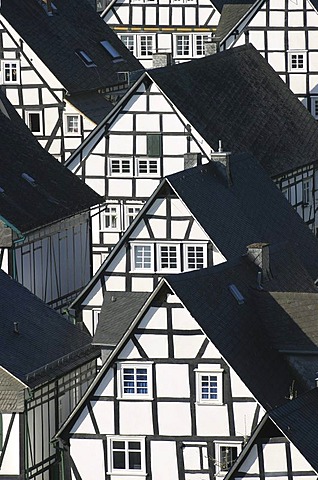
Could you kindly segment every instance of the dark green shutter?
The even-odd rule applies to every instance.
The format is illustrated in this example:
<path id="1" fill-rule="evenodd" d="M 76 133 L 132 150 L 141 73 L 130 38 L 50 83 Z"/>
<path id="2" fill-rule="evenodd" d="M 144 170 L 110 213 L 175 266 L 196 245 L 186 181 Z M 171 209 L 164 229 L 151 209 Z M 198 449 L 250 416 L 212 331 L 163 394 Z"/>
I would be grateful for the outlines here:
<path id="1" fill-rule="evenodd" d="M 160 157 L 161 155 L 161 134 L 147 134 L 147 156 L 152 157 Z"/>

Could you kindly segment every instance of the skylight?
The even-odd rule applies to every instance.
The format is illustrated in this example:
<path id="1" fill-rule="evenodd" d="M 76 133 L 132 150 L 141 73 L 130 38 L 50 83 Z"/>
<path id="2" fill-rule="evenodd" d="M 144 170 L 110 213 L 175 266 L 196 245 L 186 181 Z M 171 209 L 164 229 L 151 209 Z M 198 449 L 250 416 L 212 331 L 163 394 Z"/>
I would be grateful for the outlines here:
<path id="1" fill-rule="evenodd" d="M 21 176 L 23 179 L 27 181 L 27 182 L 33 186 L 37 185 L 36 184 L 35 179 L 26 173 L 22 173 Z"/>
<path id="2" fill-rule="evenodd" d="M 228 287 L 231 293 L 238 303 L 239 305 L 244 304 L 245 300 L 244 296 L 242 294 L 236 286 L 235 284 L 230 284 Z"/>
<path id="3" fill-rule="evenodd" d="M 75 52 L 79 57 L 85 64 L 88 67 L 94 67 L 96 66 L 94 62 L 86 52 L 82 50 L 76 50 Z"/>
<path id="4" fill-rule="evenodd" d="M 122 60 L 122 58 L 120 54 L 118 52 L 111 44 L 111 43 L 106 40 L 102 41 L 100 43 L 107 52 L 112 58 L 114 61 L 118 61 Z"/>

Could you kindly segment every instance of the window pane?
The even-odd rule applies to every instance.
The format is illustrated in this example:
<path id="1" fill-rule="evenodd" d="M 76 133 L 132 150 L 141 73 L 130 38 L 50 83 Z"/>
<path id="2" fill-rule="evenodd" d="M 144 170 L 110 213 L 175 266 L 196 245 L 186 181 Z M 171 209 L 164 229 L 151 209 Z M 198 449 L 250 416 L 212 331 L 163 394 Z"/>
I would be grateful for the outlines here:
<path id="1" fill-rule="evenodd" d="M 237 457 L 237 447 L 231 446 L 221 446 L 220 449 L 220 457 L 221 469 L 223 470 L 227 470 L 232 466 L 235 461 Z"/>
<path id="2" fill-rule="evenodd" d="M 217 383 L 217 376 L 209 375 L 202 375 L 201 378 L 201 396 L 203 400 L 217 400 L 218 396 Z"/>
<path id="3" fill-rule="evenodd" d="M 113 468 L 116 469 L 124 469 L 126 468 L 125 463 L 125 452 L 123 451 L 113 451 Z"/>
<path id="4" fill-rule="evenodd" d="M 29 113 L 29 127 L 32 132 L 37 132 L 38 134 L 41 130 L 40 119 L 40 114 L 38 113 Z"/>
<path id="5" fill-rule="evenodd" d="M 134 470 L 140 470 L 141 468 L 141 453 L 139 452 L 131 452 L 130 450 L 129 455 L 129 469 Z"/>
<path id="6" fill-rule="evenodd" d="M 143 246 L 135 246 L 134 249 L 134 253 L 135 257 L 134 260 L 135 264 L 135 268 L 150 269 L 151 267 L 151 247 L 150 245 L 147 245 Z"/>
<path id="7" fill-rule="evenodd" d="M 160 246 L 160 265 L 162 269 L 168 268 L 171 269 L 176 269 L 177 267 L 177 247 L 175 246 Z"/>

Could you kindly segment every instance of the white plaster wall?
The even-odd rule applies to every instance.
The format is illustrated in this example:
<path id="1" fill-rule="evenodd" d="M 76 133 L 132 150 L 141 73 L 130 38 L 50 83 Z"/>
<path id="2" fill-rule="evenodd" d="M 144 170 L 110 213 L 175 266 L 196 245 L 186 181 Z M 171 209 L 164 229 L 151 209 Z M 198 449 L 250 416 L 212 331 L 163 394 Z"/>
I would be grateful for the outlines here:
<path id="1" fill-rule="evenodd" d="M 119 273 L 123 273 L 125 272 L 126 264 L 126 251 L 125 247 L 122 247 L 117 253 L 114 259 L 110 263 L 107 267 L 107 270 L 113 272 Z"/>
<path id="2" fill-rule="evenodd" d="M 116 178 L 109 177 L 108 180 L 108 189 L 109 187 L 108 193 L 109 197 L 122 197 L 123 193 L 124 192 L 125 192 L 125 196 L 130 197 L 132 197 L 132 181 L 128 178 L 114 179 Z"/>
<path id="3" fill-rule="evenodd" d="M 167 312 L 166 308 L 162 307 L 150 307 L 144 315 L 138 325 L 138 328 L 159 329 L 167 329 Z"/>
<path id="4" fill-rule="evenodd" d="M 202 357 L 203 358 L 221 358 L 221 356 L 217 348 L 209 341 L 209 343 Z"/>
<path id="5" fill-rule="evenodd" d="M 192 225 L 189 237 L 190 240 L 203 240 L 207 241 L 210 239 L 202 228 L 197 222 L 198 221 L 194 221 L 193 225 Z"/>
<path id="6" fill-rule="evenodd" d="M 290 444 L 291 453 L 292 461 L 292 470 L 295 471 L 304 471 L 309 472 L 313 471 L 311 466 L 304 457 L 299 451 L 293 444 Z M 308 478 L 307 475 L 306 478 Z"/>
<path id="7" fill-rule="evenodd" d="M 70 443 L 70 453 L 78 470 L 82 480 L 92 480 L 92 472 L 95 479 L 100 479 L 105 478 L 105 473 L 104 456 L 102 440 L 98 439 L 75 439 L 71 438 Z M 74 473 L 71 477 L 75 480 Z M 86 455 L 88 451 L 90 455 Z"/>
<path id="8" fill-rule="evenodd" d="M 123 349 L 119 352 L 118 357 L 118 359 L 128 359 L 126 360 L 140 359 L 141 357 L 137 349 L 134 345 L 132 341 L 129 340 L 128 342 Z"/>
<path id="9" fill-rule="evenodd" d="M 119 414 L 120 430 L 120 434 L 125 435 L 139 435 L 143 434 L 148 435 L 153 435 L 153 431 L 152 410 L 151 402 L 137 402 L 121 401 L 119 405 Z"/>
<path id="10" fill-rule="evenodd" d="M 71 433 L 86 433 L 84 434 L 91 433 L 95 433 L 94 427 L 89 414 L 88 409 L 86 406 L 81 413 L 79 417 L 73 426 L 71 430 Z"/>
<path id="11" fill-rule="evenodd" d="M 132 232 L 131 231 L 130 238 L 133 239 L 139 240 L 144 239 L 149 239 L 150 237 L 149 233 L 145 225 L 145 224 L 144 220 L 140 220 Z"/>
<path id="12" fill-rule="evenodd" d="M 265 469 L 267 473 L 274 472 L 287 472 L 286 447 L 284 443 L 281 444 L 277 443 L 269 444 L 263 444 L 263 452 Z"/>
<path id="13" fill-rule="evenodd" d="M 151 441 L 150 446 L 151 466 L 152 480 L 177 480 L 179 477 L 178 472 L 177 459 L 176 446 L 175 442 L 171 441 Z"/>
<path id="14" fill-rule="evenodd" d="M 245 385 L 240 378 L 232 368 L 231 368 L 230 372 L 231 384 L 232 393 L 233 397 L 251 397 L 252 399 L 252 395 L 250 391 Z"/>
<path id="15" fill-rule="evenodd" d="M 233 407 L 235 423 L 235 433 L 236 435 L 245 437 L 250 436 L 252 429 L 254 414 L 257 406 L 256 402 L 234 402 Z"/>
<path id="16" fill-rule="evenodd" d="M 257 447 L 258 446 L 254 445 L 251 450 L 249 454 L 242 464 L 240 468 L 240 471 L 247 473 L 250 475 L 257 475 L 259 472 L 259 464 Z"/>
<path id="17" fill-rule="evenodd" d="M 195 408 L 196 414 L 197 431 L 197 435 L 202 436 L 209 436 L 213 435 L 218 436 L 229 436 L 228 414 L 226 405 L 200 405 L 196 404 Z"/>
<path id="18" fill-rule="evenodd" d="M 174 343 L 174 348 L 175 358 L 195 358 L 205 338 L 205 335 L 200 335 L 182 336 L 174 335 L 173 339 Z"/>
<path id="19" fill-rule="evenodd" d="M 173 308 L 172 311 L 172 329 L 193 330 L 201 329 L 196 321 L 191 315 L 186 308 L 182 307 L 183 308 Z M 178 297 L 176 297 L 176 301 L 178 301 Z"/>
<path id="20" fill-rule="evenodd" d="M 109 291 L 125 291 L 126 289 L 126 285 L 125 276 L 123 275 L 122 277 L 118 276 L 119 277 L 112 276 L 106 277 L 105 281 L 106 289 Z M 102 303 L 102 301 L 100 305 L 101 307 Z"/>
<path id="21" fill-rule="evenodd" d="M 19 414 L 16 414 L 10 436 L 6 451 L 0 470 L 0 475 L 19 475 L 20 471 L 19 453 L 20 451 L 19 436 Z M 8 429 L 12 414 L 3 414 L 3 427 L 4 439 Z"/>
<path id="22" fill-rule="evenodd" d="M 159 184 L 160 182 L 160 178 L 156 179 L 145 179 L 137 178 L 136 181 L 136 197 L 145 198 L 146 198 L 150 197 Z"/>
<path id="23" fill-rule="evenodd" d="M 158 414 L 159 431 L 159 435 L 171 435 L 175 436 L 184 435 L 191 435 L 191 417 L 190 406 L 188 403 L 172 402 L 161 402 L 157 404 Z"/>
<path id="24" fill-rule="evenodd" d="M 168 347 L 167 336 L 165 335 L 142 334 L 134 335 L 138 341 L 143 349 L 149 357 L 158 358 L 168 358 Z"/>
<path id="25" fill-rule="evenodd" d="M 92 407 L 95 418 L 99 428 L 99 432 L 102 434 L 115 434 L 114 417 L 114 405 L 113 401 L 99 401 L 97 402 L 92 402 Z"/>
<path id="26" fill-rule="evenodd" d="M 181 239 L 182 240 L 184 239 L 189 225 L 189 221 L 187 220 L 175 220 L 171 222 L 171 235 L 172 239 L 176 239 L 177 240 Z"/>
<path id="27" fill-rule="evenodd" d="M 157 397 L 161 397 L 182 398 L 187 398 L 190 396 L 189 375 L 189 368 L 187 364 L 156 364 Z"/>
<path id="28" fill-rule="evenodd" d="M 97 388 L 95 392 L 95 396 L 113 396 L 114 394 L 114 372 L 112 368 L 110 368 L 105 374 L 101 382 Z"/>
<path id="29" fill-rule="evenodd" d="M 132 291 L 137 291 L 152 292 L 154 288 L 154 282 L 152 278 L 139 278 L 135 277 L 133 278 L 132 279 Z"/>
<path id="30" fill-rule="evenodd" d="M 147 212 L 147 214 L 152 215 L 156 215 L 165 217 L 166 215 L 166 200 L 162 198 L 157 198 L 159 199 L 155 199 L 151 206 L 149 208 Z"/>

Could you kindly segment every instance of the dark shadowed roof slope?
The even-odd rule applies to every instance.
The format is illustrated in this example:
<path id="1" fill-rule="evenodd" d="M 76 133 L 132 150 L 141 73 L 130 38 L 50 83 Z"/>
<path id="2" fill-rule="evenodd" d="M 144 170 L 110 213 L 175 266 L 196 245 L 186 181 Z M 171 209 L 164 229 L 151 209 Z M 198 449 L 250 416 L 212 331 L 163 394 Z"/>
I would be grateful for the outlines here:
<path id="1" fill-rule="evenodd" d="M 10 116 L 10 119 L 0 111 L 0 134 L 1 138 L 0 147 L 0 215 L 22 232 L 37 228 L 86 210 L 91 206 L 101 202 L 101 198 L 94 191 L 80 180 L 65 167 L 60 164 L 56 159 L 42 148 L 21 119 L 3 95 L 0 95 L 1 100 Z"/>
<path id="2" fill-rule="evenodd" d="M 258 400 L 267 410 L 285 402 L 291 386 L 295 381 L 295 387 L 299 393 L 307 390 L 309 381 L 314 385 L 314 378 L 307 379 L 303 371 L 298 371 L 294 364 L 290 364 L 287 357 L 280 353 L 273 343 L 257 310 L 258 294 L 269 298 L 272 287 L 271 280 L 264 282 L 262 292 L 257 288 L 257 267 L 244 256 L 237 260 L 231 260 L 218 266 L 179 275 L 166 276 L 168 283 L 224 357 L 235 370 Z M 274 266 L 281 254 L 288 263 L 288 257 L 284 248 L 272 248 L 270 264 Z M 293 274 L 297 276 L 298 271 L 297 262 L 293 261 L 293 273 L 288 265 L 275 275 L 283 279 Z M 230 291 L 229 285 L 235 285 L 243 297 L 243 303 L 239 303 Z M 299 328 L 293 339 L 295 343 L 305 334 Z M 318 348 L 315 347 L 314 365 L 318 369 Z M 282 312 L 282 306 L 277 303 L 272 309 L 276 308 L 278 312 Z M 306 281 L 303 290 L 309 288 Z M 294 322 L 292 316 L 289 322 Z"/>
<path id="3" fill-rule="evenodd" d="M 297 398 L 274 410 L 269 412 L 269 416 L 282 431 L 286 436 L 303 455 L 315 470 L 318 473 L 318 460 L 317 456 L 318 446 L 318 389 L 315 388 L 310 391 L 297 397 Z"/>
<path id="4" fill-rule="evenodd" d="M 1 13 L 23 39 L 33 50 L 59 80 L 67 90 L 71 93 L 93 90 L 118 83 L 116 72 L 140 70 L 144 69 L 139 62 L 93 9 L 85 0 L 53 0 L 56 8 L 52 16 L 48 16 L 37 0 L 6 0 L 2 0 Z M 96 66 L 87 67 L 75 51 L 83 50 L 91 59 Z M 113 58 L 99 42 L 107 40 L 117 52 L 120 58 Z"/>
<path id="5" fill-rule="evenodd" d="M 93 339 L 94 344 L 111 346 L 115 346 L 119 341 L 132 322 L 147 299 L 150 295 L 150 293 L 142 292 L 117 292 L 105 292 L 104 296 L 103 305 L 101 310 L 96 332 Z"/>
<path id="6" fill-rule="evenodd" d="M 247 245 L 257 242 L 276 244 L 282 241 L 288 241 L 295 251 L 314 280 L 318 278 L 318 241 L 259 164 L 251 155 L 244 154 L 230 156 L 230 167 L 232 183 L 230 187 L 225 178 L 225 169 L 217 162 L 213 162 L 168 176 L 167 181 L 173 188 L 222 253 L 227 259 L 242 255 L 245 251 Z"/>
<path id="7" fill-rule="evenodd" d="M 294 169 L 317 160 L 318 142 L 318 125 L 312 116 L 289 89 L 274 70 L 252 45 L 244 45 L 214 55 L 173 66 L 149 71 L 148 73 L 193 126 L 211 146 L 216 151 L 218 147 L 218 141 L 222 139 L 223 149 L 234 152 L 250 152 L 256 157 L 271 176 Z"/>
<path id="8" fill-rule="evenodd" d="M 0 322 L 0 366 L 25 383 L 30 384 L 26 376 L 36 370 L 43 367 L 72 352 L 82 349 L 90 344 L 91 338 L 88 334 L 84 333 L 26 289 L 0 270 L 0 307 L 1 311 Z M 16 322 L 19 333 L 14 332 L 14 322 Z"/>
<path id="9" fill-rule="evenodd" d="M 240 3 L 236 3 L 232 4 L 227 2 L 223 7 L 220 20 L 216 30 L 216 36 L 219 42 L 231 31 L 247 11 L 250 9 L 251 5 L 250 3 Z"/>

